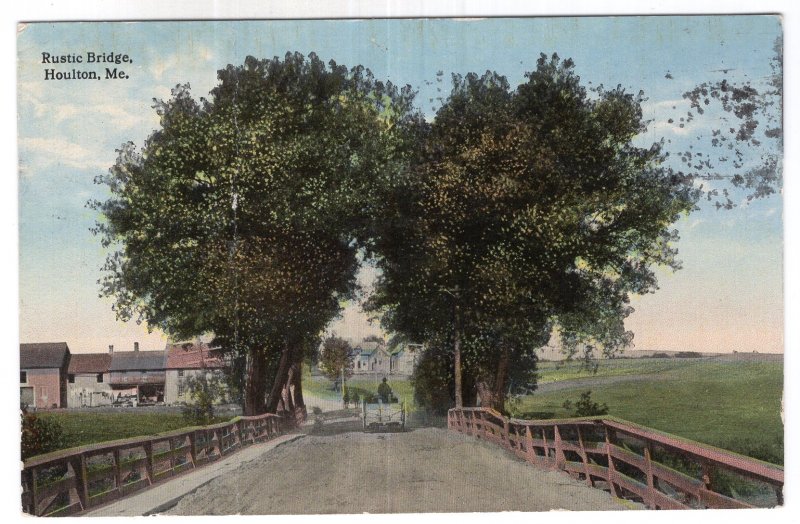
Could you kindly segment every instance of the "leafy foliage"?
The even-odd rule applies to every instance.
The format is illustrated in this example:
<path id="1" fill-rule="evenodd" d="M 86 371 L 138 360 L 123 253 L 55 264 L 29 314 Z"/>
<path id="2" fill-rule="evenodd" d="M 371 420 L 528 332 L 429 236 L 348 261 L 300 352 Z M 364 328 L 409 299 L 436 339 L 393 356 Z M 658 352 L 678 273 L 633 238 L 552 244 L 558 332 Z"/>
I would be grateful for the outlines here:
<path id="1" fill-rule="evenodd" d="M 707 119 L 706 125 L 713 126 L 710 137 L 699 135 L 692 146 L 678 155 L 688 175 L 697 180 L 708 201 L 714 201 L 717 208 L 731 209 L 738 204 L 732 199 L 734 190 L 742 190 L 747 202 L 779 193 L 782 189 L 783 115 L 783 40 L 779 37 L 774 44 L 774 55 L 770 62 L 771 73 L 765 80 L 749 79 L 728 80 L 732 73 L 727 69 L 720 70 L 723 79 L 704 81 L 682 95 L 691 107 L 685 116 L 679 117 L 678 125 L 682 128 L 695 120 Z M 710 148 L 711 154 L 699 151 L 701 144 Z M 714 181 L 722 181 L 722 188 L 713 186 Z M 674 118 L 670 118 L 668 123 L 676 123 Z"/>
<path id="2" fill-rule="evenodd" d="M 456 310 L 462 320 L 464 372 L 494 396 L 502 397 L 508 389 L 510 371 L 534 371 L 535 350 L 545 344 L 555 326 L 567 350 L 612 353 L 631 343 L 632 334 L 624 329 L 623 320 L 631 311 L 628 294 L 653 292 L 657 286 L 652 265 L 679 266 L 673 245 L 678 233 L 669 226 L 693 207 L 697 193 L 686 180 L 663 168 L 660 144 L 640 149 L 630 141 L 645 130 L 640 104 L 644 96 L 600 87 L 590 93 L 582 86 L 571 61 L 542 55 L 525 83 L 512 90 L 504 77 L 496 74 L 453 76 L 453 90 L 424 134 L 421 150 L 408 173 L 390 189 L 373 244 L 382 276 L 369 308 L 383 312 L 383 326 L 425 344 L 433 354 L 422 362 L 416 380 L 443 385 L 450 380 L 443 349 L 454 340 Z M 533 372 L 513 382 L 522 386 L 532 386 Z M 441 401 L 444 391 L 441 387 L 434 402 Z"/>
<path id="3" fill-rule="evenodd" d="M 290 362 L 301 362 L 305 350 L 340 309 L 340 302 L 354 295 L 359 239 L 365 238 L 367 218 L 373 213 L 373 185 L 393 175 L 402 156 L 402 128 L 417 117 L 411 113 L 412 91 L 376 81 L 364 67 L 349 69 L 332 61 L 326 64 L 315 55 L 287 54 L 284 59 L 258 60 L 249 56 L 242 67 L 229 66 L 218 72 L 219 82 L 208 99 L 193 100 L 188 85 L 176 86 L 169 101 L 154 101 L 161 127 L 151 134 L 140 151 L 130 142 L 119 150 L 116 164 L 96 182 L 108 186 L 111 198 L 90 203 L 104 218 L 94 230 L 109 249 L 100 294 L 116 298 L 115 310 L 120 319 L 142 321 L 180 339 L 213 332 L 219 344 L 241 356 L 249 384 L 268 375 L 280 380 Z M 247 397 L 264 397 L 263 385 Z"/>
<path id="4" fill-rule="evenodd" d="M 352 347 L 346 340 L 332 335 L 323 341 L 320 357 L 320 368 L 328 379 L 335 381 L 341 378 L 343 373 L 346 380 L 353 374 L 353 364 Z"/>
<path id="5" fill-rule="evenodd" d="M 51 418 L 44 418 L 40 417 L 35 413 L 31 413 L 23 410 L 21 414 L 22 424 L 21 453 L 22 459 L 24 460 L 33 456 L 53 451 L 64 448 L 64 433 L 60 424 L 55 420 Z"/>
<path id="6" fill-rule="evenodd" d="M 207 425 L 212 423 L 215 418 L 214 406 L 225 399 L 226 393 L 226 385 L 224 379 L 217 375 L 209 373 L 202 373 L 195 375 L 191 375 L 184 378 L 184 382 L 187 389 L 190 400 L 184 407 L 182 411 L 185 420 L 191 425 Z"/>
<path id="7" fill-rule="evenodd" d="M 573 404 L 571 400 L 566 400 L 563 405 L 564 409 L 569 410 L 574 410 L 574 415 L 578 417 L 597 416 L 608 414 L 609 408 L 605 403 L 601 404 L 592 401 L 591 396 L 591 391 L 586 391 L 581 394 L 580 399 Z"/>

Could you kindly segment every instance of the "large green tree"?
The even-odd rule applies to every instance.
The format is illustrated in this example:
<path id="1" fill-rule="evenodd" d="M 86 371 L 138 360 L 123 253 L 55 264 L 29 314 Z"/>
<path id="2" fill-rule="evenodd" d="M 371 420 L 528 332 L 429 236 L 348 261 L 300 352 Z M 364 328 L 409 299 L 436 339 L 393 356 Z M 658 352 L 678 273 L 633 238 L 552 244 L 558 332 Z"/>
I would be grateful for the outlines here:
<path id="1" fill-rule="evenodd" d="M 327 64 L 314 55 L 287 54 L 283 59 L 258 60 L 249 56 L 242 67 L 230 65 L 218 73 L 219 82 L 207 99 L 194 100 L 188 86 L 178 86 L 168 101 L 155 101 L 161 124 L 138 150 L 131 142 L 122 147 L 115 165 L 97 181 L 108 186 L 110 198 L 92 204 L 102 215 L 96 230 L 110 251 L 101 283 L 103 295 L 116 297 L 115 309 L 122 320 L 134 318 L 177 338 L 209 333 L 237 357 L 244 384 L 245 414 L 302 407 L 300 364 L 308 348 L 318 344 L 323 327 L 339 312 L 341 301 L 351 297 L 356 287 L 357 252 L 366 235 L 374 207 L 375 188 L 403 165 L 403 130 L 418 117 L 411 112 L 412 92 L 376 81 L 363 67 L 348 69 L 331 61 Z"/>
<path id="2" fill-rule="evenodd" d="M 655 291 L 654 265 L 678 266 L 672 245 L 678 234 L 669 226 L 692 208 L 698 192 L 683 178 L 660 166 L 663 159 L 659 143 L 647 148 L 634 147 L 631 140 L 645 130 L 640 104 L 642 98 L 620 89 L 586 91 L 575 72 L 572 61 L 542 55 L 525 82 L 512 91 L 506 79 L 495 73 L 454 77 L 454 87 L 425 134 L 422 149 L 403 178 L 392 188 L 373 242 L 382 274 L 370 308 L 383 311 L 385 326 L 442 351 L 449 347 L 455 403 L 480 395 L 482 404 L 502 410 L 513 373 L 532 369 L 534 350 L 544 344 L 555 327 L 568 347 L 588 347 L 609 353 L 631 342 L 622 322 L 630 312 L 629 294 Z M 466 383 L 475 390 L 461 391 Z"/>

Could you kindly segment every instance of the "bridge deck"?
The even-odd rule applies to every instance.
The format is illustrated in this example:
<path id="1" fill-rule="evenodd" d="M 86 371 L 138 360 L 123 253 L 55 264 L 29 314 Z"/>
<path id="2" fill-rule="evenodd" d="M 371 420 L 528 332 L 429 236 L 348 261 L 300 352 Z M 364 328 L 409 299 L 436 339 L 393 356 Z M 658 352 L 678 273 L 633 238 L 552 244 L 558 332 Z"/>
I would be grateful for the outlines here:
<path id="1" fill-rule="evenodd" d="M 355 431 L 357 422 L 339 424 L 335 434 L 310 435 L 267 451 L 252 460 L 226 472 L 182 498 L 165 513 L 180 515 L 378 513 L 411 512 L 540 511 L 556 509 L 583 510 L 620 510 L 629 508 L 632 504 L 616 501 L 606 492 L 589 487 L 558 472 L 548 472 L 525 464 L 495 446 L 442 429 L 422 428 L 403 433 L 367 434 Z"/>

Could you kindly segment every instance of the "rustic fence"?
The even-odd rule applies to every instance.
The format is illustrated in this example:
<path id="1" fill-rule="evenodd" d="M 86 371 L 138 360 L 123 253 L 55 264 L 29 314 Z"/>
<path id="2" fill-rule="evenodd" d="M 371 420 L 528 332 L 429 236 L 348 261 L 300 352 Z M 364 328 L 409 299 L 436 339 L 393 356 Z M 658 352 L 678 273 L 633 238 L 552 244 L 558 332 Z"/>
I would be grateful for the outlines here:
<path id="1" fill-rule="evenodd" d="M 493 410 L 482 408 L 451 409 L 448 413 L 448 428 L 500 445 L 533 465 L 566 472 L 590 486 L 609 490 L 612 496 L 641 502 L 649 509 L 737 508 L 768 507 L 783 504 L 782 490 L 784 479 L 783 467 L 778 466 L 661 432 L 612 417 L 590 417 L 555 420 L 523 420 L 507 418 Z"/>
<path id="2" fill-rule="evenodd" d="M 140 437 L 94 444 L 46 454 L 25 461 L 22 473 L 22 504 L 24 513 L 39 516 L 62 516 L 75 514 L 141 490 L 185 471 L 200 467 L 254 443 L 272 439 L 294 426 L 295 421 L 273 414 L 237 418 L 230 421 L 209 426 L 189 428 L 147 437 Z"/>

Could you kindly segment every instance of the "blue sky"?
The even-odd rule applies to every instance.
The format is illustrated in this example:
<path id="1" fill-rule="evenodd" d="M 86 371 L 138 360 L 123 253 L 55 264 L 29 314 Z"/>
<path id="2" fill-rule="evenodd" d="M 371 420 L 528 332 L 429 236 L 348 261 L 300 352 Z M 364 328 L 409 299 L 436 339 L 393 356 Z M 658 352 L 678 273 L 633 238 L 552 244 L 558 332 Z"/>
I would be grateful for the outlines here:
<path id="1" fill-rule="evenodd" d="M 140 145 L 159 122 L 151 107 L 153 98 L 165 98 L 174 84 L 189 82 L 196 96 L 204 96 L 216 83 L 215 71 L 229 63 L 241 64 L 246 56 L 269 57 L 290 51 L 311 52 L 349 66 L 360 64 L 370 68 L 376 76 L 419 89 L 418 104 L 430 115 L 449 88 L 448 74 L 497 70 L 515 86 L 534 65 L 541 51 L 573 58 L 583 81 L 646 91 L 645 116 L 660 123 L 639 139 L 641 143 L 668 138 L 677 147 L 712 128 L 700 121 L 684 129 L 665 123 L 673 104 L 681 105 L 681 94 L 702 80 L 717 79 L 715 70 L 732 68 L 731 77 L 759 81 L 770 73 L 768 62 L 781 27 L 778 17 L 729 16 L 725 17 L 654 17 L 437 20 L 103 23 L 29 24 L 18 36 L 18 95 L 20 259 L 20 337 L 23 342 L 66 340 L 74 351 L 102 351 L 109 343 L 121 348 L 140 341 L 147 350 L 163 347 L 164 337 L 141 326 L 116 322 L 108 299 L 99 299 L 97 281 L 105 253 L 89 230 L 96 217 L 84 205 L 89 198 L 104 198 L 104 190 L 91 181 L 115 162 L 115 148 L 129 139 Z M 729 212 L 706 207 L 677 223 L 682 238 L 678 245 L 684 268 L 676 273 L 660 272 L 660 291 L 632 301 L 636 310 L 627 323 L 634 333 L 636 348 L 711 351 L 783 351 L 782 246 L 782 203 L 779 195 Z M 41 53 L 84 53 L 88 51 L 126 53 L 134 63 L 124 67 L 131 79 L 122 81 L 44 82 Z M 375 330 L 366 324 L 355 303 L 332 328 L 342 335 L 357 337 Z M 438 71 L 444 72 L 444 83 L 436 84 Z M 664 79 L 668 70 L 674 79 Z"/>

